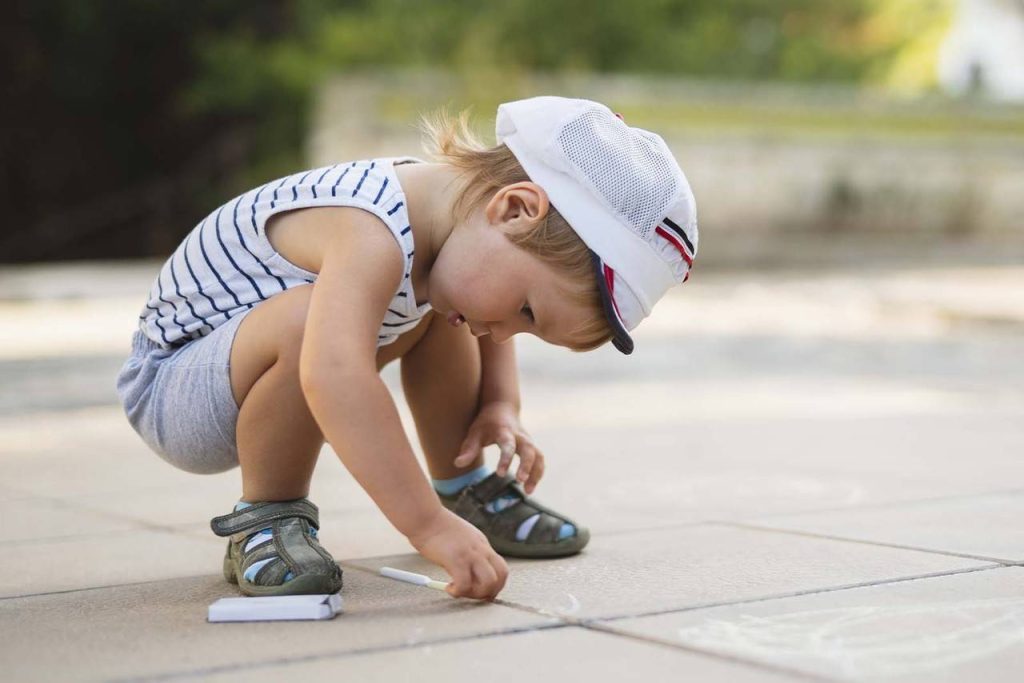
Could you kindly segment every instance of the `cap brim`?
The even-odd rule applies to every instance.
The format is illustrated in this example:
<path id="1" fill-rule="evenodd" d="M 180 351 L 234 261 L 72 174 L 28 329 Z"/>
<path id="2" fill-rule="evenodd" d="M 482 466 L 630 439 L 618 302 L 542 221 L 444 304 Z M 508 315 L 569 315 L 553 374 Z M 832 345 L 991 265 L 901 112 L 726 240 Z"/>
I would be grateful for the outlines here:
<path id="1" fill-rule="evenodd" d="M 633 341 L 618 315 L 605 276 L 605 268 L 602 258 L 595 252 L 589 249 L 595 274 L 601 296 L 604 312 L 613 332 L 612 343 L 622 353 L 628 355 L 632 353 L 634 349 Z"/>

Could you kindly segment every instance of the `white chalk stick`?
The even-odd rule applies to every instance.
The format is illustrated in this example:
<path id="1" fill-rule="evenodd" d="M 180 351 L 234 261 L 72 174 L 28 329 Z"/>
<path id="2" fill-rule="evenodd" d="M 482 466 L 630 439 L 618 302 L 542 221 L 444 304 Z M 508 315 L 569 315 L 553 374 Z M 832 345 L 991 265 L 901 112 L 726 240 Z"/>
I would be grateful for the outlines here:
<path id="1" fill-rule="evenodd" d="M 432 579 L 428 576 L 389 567 L 381 567 L 380 574 L 387 577 L 422 586 L 444 591 L 447 584 L 444 582 Z"/>

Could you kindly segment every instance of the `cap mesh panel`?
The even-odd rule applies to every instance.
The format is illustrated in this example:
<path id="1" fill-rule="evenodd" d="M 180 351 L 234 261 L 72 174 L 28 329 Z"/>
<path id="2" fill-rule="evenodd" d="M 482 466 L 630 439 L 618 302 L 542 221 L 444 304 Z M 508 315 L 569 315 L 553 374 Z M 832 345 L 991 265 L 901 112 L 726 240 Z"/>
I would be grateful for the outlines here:
<path id="1" fill-rule="evenodd" d="M 665 216 L 677 193 L 678 185 L 671 160 L 657 136 L 645 135 L 594 107 L 565 125 L 559 134 L 558 140 L 566 157 L 575 165 L 579 172 L 638 235 L 647 240 L 657 225 Z"/>

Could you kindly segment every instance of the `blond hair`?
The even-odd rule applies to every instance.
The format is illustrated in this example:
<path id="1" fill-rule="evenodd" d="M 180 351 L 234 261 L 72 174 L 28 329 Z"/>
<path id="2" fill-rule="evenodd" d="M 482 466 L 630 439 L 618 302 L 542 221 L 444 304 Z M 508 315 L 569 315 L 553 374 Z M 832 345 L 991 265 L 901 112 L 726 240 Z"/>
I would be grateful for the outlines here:
<path id="1" fill-rule="evenodd" d="M 452 219 L 458 224 L 483 205 L 503 186 L 531 180 L 510 150 L 503 144 L 487 148 L 469 128 L 469 110 L 464 110 L 454 117 L 443 109 L 421 117 L 420 127 L 425 136 L 425 149 L 431 156 L 460 170 L 464 185 L 452 208 Z M 612 338 L 613 334 L 605 316 L 588 248 L 553 205 L 549 205 L 548 213 L 531 229 L 522 233 L 505 235 L 510 242 L 567 276 L 578 287 L 566 293 L 572 303 L 590 312 L 585 322 L 571 332 L 570 349 L 575 352 L 589 351 L 600 347 Z"/>

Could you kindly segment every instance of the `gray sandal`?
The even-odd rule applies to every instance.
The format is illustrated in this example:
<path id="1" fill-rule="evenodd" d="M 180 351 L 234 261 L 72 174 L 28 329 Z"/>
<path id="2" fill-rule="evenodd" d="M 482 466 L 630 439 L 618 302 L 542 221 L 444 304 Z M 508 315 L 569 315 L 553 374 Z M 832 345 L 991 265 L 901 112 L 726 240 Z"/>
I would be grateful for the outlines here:
<path id="1" fill-rule="evenodd" d="M 573 520 L 545 506 L 526 494 L 519 483 L 510 475 L 500 476 L 495 472 L 476 484 L 467 486 L 457 494 L 450 496 L 437 493 L 443 505 L 448 509 L 471 523 L 483 532 L 494 550 L 502 556 L 524 558 L 556 558 L 577 554 L 589 543 L 589 530 L 582 527 Z M 515 503 L 496 512 L 491 512 L 486 505 L 504 495 L 509 495 L 519 499 Z M 538 519 L 524 540 L 517 540 L 516 534 L 521 523 L 539 513 Z M 560 529 L 564 523 L 572 524 L 576 529 L 575 535 L 565 538 L 559 538 Z"/>
<path id="2" fill-rule="evenodd" d="M 319 527 L 317 506 L 305 498 L 288 501 L 255 503 L 251 506 L 211 520 L 211 528 L 216 535 L 223 537 L 230 536 L 224 561 L 224 576 L 230 583 L 237 583 L 242 594 L 253 596 L 336 593 L 342 588 L 342 571 L 333 558 L 317 541 L 316 532 Z M 271 529 L 271 539 L 246 550 L 247 538 L 263 529 Z M 246 570 L 256 562 L 276 558 L 264 564 L 250 580 L 244 576 Z M 284 581 L 289 572 L 294 576 L 290 580 Z"/>

